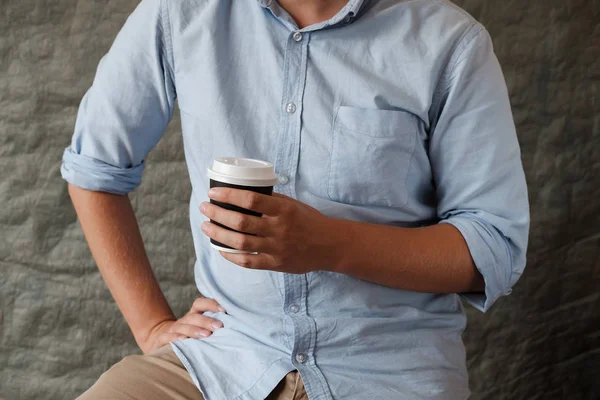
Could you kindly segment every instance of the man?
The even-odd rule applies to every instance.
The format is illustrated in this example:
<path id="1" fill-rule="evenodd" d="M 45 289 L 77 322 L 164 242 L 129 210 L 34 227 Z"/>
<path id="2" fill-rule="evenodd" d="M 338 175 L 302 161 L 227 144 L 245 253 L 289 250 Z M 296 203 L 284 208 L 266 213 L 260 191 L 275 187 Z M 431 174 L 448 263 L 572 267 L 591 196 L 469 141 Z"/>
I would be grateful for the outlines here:
<path id="1" fill-rule="evenodd" d="M 462 333 L 466 321 L 458 294 L 484 312 L 517 281 L 524 268 L 529 220 L 526 187 L 506 86 L 487 31 L 463 11 L 446 1 L 356 0 L 142 0 L 99 65 L 94 84 L 82 100 L 72 144 L 65 150 L 62 170 L 93 255 L 106 282 L 145 355 L 127 357 L 103 375 L 81 399 L 372 399 L 466 399 L 469 392 Z M 161 292 L 149 264 L 127 194 L 140 183 L 144 158 L 159 140 L 171 118 L 176 97 L 181 111 L 183 140 L 192 187 L 190 217 L 197 258 L 195 273 L 199 291 L 212 300 L 200 298 L 184 318 L 177 320 Z M 272 161 L 280 178 L 273 197 L 233 189 L 208 190 L 207 168 L 217 156 L 239 156 Z M 261 212 L 263 217 L 243 216 L 208 203 L 209 198 Z M 211 248 L 207 237 L 254 254 L 221 253 Z M 249 234 L 236 233 L 211 223 L 208 219 Z"/>

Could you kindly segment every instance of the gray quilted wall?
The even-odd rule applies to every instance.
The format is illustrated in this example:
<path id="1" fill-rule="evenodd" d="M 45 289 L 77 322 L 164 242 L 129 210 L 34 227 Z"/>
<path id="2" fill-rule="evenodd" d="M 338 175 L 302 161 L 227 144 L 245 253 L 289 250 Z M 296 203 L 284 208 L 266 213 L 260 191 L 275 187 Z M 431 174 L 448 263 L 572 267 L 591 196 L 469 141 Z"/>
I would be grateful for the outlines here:
<path id="1" fill-rule="evenodd" d="M 468 307 L 469 325 L 464 335 L 467 346 L 473 399 L 599 399 L 600 374 L 600 0 L 461 0 L 457 2 L 486 25 L 490 31 L 508 82 L 529 186 L 532 220 L 528 268 L 510 296 L 501 299 L 485 316 Z M 71 136 L 79 101 L 92 81 L 98 62 L 138 0 L 0 0 L 0 399 L 72 399 L 91 385 L 104 370 L 125 355 L 139 351 L 97 271 L 59 173 L 61 154 Z M 196 295 L 192 271 L 194 257 L 189 228 L 187 203 L 190 190 L 181 143 L 179 118 L 175 117 L 162 141 L 149 157 L 142 186 L 131 195 L 152 264 L 168 298 L 177 313 L 182 314 Z"/>

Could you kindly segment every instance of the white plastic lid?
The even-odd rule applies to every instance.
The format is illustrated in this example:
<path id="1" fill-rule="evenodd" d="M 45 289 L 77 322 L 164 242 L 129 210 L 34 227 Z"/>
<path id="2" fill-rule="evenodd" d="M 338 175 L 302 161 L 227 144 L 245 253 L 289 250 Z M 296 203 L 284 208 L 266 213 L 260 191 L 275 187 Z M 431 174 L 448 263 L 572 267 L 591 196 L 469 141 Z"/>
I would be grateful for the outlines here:
<path id="1" fill-rule="evenodd" d="M 208 168 L 208 178 L 225 183 L 237 185 L 266 187 L 264 186 L 274 186 L 277 182 L 277 174 L 274 173 L 274 169 L 272 164 L 268 162 L 254 159 L 229 157 L 217 157 L 213 163 L 212 168 Z"/>

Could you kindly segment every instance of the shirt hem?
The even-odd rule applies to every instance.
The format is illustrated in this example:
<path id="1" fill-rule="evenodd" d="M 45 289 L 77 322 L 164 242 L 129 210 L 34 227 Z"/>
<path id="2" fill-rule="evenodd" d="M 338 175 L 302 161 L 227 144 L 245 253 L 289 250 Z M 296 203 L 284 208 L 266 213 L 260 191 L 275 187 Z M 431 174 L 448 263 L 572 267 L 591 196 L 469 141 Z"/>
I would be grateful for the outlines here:
<path id="1" fill-rule="evenodd" d="M 197 377 L 197 373 L 196 372 L 187 358 L 181 350 L 177 346 L 173 341 L 170 344 L 173 350 L 189 374 L 194 383 L 201 393 L 205 400 L 210 400 L 206 395 L 206 391 L 201 385 Z"/>
<path id="2" fill-rule="evenodd" d="M 283 358 L 280 358 L 272 363 L 264 372 L 258 380 L 247 390 L 241 394 L 236 396 L 217 400 L 254 400 L 258 398 L 266 398 L 273 390 L 277 385 L 287 374 L 295 369 L 292 365 Z M 181 349 L 177 345 L 175 342 L 170 343 L 173 350 L 189 374 L 192 380 L 203 396 L 204 400 L 211 400 L 211 398 L 207 393 L 206 387 L 204 388 L 199 379 L 196 371 Z M 283 368 L 284 372 L 269 375 L 269 371 Z"/>

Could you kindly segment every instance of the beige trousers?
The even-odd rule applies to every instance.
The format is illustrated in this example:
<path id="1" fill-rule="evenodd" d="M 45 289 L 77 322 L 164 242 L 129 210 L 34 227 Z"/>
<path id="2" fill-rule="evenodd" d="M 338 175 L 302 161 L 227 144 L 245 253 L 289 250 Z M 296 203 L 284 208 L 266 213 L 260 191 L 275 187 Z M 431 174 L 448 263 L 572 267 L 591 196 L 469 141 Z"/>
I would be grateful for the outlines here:
<path id="1" fill-rule="evenodd" d="M 203 400 L 203 397 L 193 382 L 191 378 L 169 345 L 157 350 L 147 355 L 135 355 L 127 356 L 104 373 L 92 387 L 80 396 L 77 400 Z M 297 371 L 292 371 L 284 378 L 267 398 L 269 400 L 308 400 L 301 377 Z"/>

